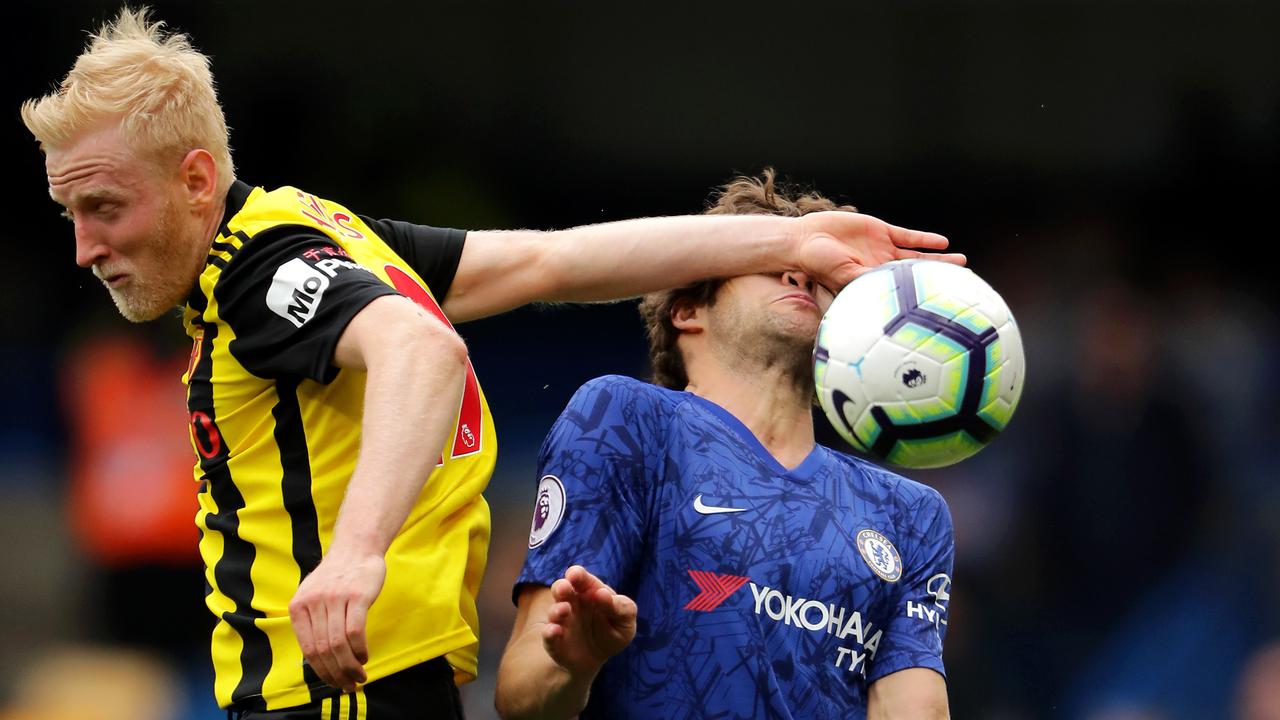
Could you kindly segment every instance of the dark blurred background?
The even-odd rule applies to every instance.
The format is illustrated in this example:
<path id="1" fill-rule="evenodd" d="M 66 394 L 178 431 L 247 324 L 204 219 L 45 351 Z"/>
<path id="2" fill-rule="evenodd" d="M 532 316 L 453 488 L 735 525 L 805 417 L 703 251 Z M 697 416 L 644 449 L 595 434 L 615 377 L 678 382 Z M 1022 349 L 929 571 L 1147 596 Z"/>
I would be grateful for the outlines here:
<path id="1" fill-rule="evenodd" d="M 1023 331 L 1030 375 L 1012 427 L 981 455 L 949 469 L 908 474 L 939 488 L 953 508 L 958 546 L 946 663 L 955 718 L 1134 720 L 1280 717 L 1280 635 L 1275 608 L 1280 588 L 1280 431 L 1277 329 L 1268 286 L 1275 270 L 1273 177 L 1280 168 L 1280 3 L 1236 0 L 921 0 L 795 4 L 386 3 L 279 2 L 153 2 L 159 16 L 212 56 L 240 177 L 255 185 L 297 185 L 368 214 L 464 228 L 556 228 L 638 216 L 699 212 L 712 186 L 771 164 L 787 177 L 898 225 L 943 232 L 1011 305 Z M 4 156 L 13 178 L 5 202 L 0 369 L 0 702 L 4 718 L 84 718 L 144 717 L 202 720 L 223 717 L 211 704 L 201 580 L 197 567 L 180 380 L 188 345 L 176 319 L 134 327 L 118 317 L 96 280 L 73 264 L 72 232 L 46 194 L 42 157 L 17 116 L 20 101 L 49 92 L 115 3 L 22 1 L 9 6 L 4 79 Z M 483 678 L 463 689 L 471 718 L 490 718 L 494 667 L 511 625 L 510 584 L 523 558 L 540 438 L 579 383 L 602 373 L 644 374 L 645 346 L 633 303 L 531 309 L 461 326 L 499 426 L 502 452 L 489 492 L 495 530 L 483 599 Z"/>

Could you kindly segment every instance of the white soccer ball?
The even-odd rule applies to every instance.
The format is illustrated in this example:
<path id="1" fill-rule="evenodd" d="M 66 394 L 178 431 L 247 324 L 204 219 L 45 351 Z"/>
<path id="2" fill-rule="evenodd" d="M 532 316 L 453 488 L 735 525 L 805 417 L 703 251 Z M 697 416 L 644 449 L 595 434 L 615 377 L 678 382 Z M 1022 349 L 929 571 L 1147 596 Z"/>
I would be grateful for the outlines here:
<path id="1" fill-rule="evenodd" d="M 1008 425 L 1021 395 L 1025 374 L 1025 360 L 1020 332 L 1006 303 L 986 282 L 969 269 L 933 260 L 905 260 L 888 263 L 854 280 L 836 296 L 820 324 L 814 351 L 814 375 L 819 402 L 836 431 L 861 452 L 888 464 L 910 468 L 931 468 L 954 464 L 978 452 Z"/>

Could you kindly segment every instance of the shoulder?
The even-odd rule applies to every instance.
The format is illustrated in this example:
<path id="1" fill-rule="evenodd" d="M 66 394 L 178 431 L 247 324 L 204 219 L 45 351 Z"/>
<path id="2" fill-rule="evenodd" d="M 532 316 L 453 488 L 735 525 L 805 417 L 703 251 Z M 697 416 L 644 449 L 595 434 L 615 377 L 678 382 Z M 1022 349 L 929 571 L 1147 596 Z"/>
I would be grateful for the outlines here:
<path id="1" fill-rule="evenodd" d="M 314 266 L 307 270 L 302 265 L 320 266 L 330 278 L 340 269 L 354 266 L 347 244 L 367 237 L 361 221 L 341 206 L 294 187 L 286 186 L 270 190 L 237 182 L 228 194 L 226 216 L 214 244 L 215 250 L 223 246 L 230 251 L 222 274 L 252 282 L 259 282 L 277 272 L 295 272 L 310 276 L 318 272 Z"/>
<path id="2" fill-rule="evenodd" d="M 226 274 L 239 275 L 244 273 L 246 268 L 280 263 L 313 248 L 330 248 L 334 252 L 340 252 L 340 245 L 327 230 L 333 227 L 332 221 L 324 219 L 320 208 L 329 213 L 323 201 L 293 187 L 286 187 L 270 190 L 237 182 L 228 194 L 226 215 L 213 249 L 226 248 L 229 252 Z"/>
<path id="3" fill-rule="evenodd" d="M 667 413 L 681 402 L 679 393 L 630 377 L 619 375 L 606 375 L 587 381 L 575 393 L 569 404 L 569 408 L 598 407 L 607 407 L 621 412 Z"/>
<path id="4" fill-rule="evenodd" d="M 239 208 L 228 218 L 227 225 L 232 232 L 242 232 L 249 236 L 254 236 L 265 230 L 284 225 L 305 227 L 325 235 L 336 236 L 360 234 L 349 226 L 356 220 L 352 212 L 338 204 L 292 186 L 283 186 L 272 190 L 259 187 L 251 188 Z"/>
<path id="5" fill-rule="evenodd" d="M 615 437 L 625 445 L 649 445 L 650 441 L 662 435 L 678 402 L 672 392 L 632 378 L 618 375 L 607 375 L 587 381 L 577 390 L 563 410 L 548 437 L 548 442 L 554 444 L 570 442 L 579 437 Z"/>
<path id="6" fill-rule="evenodd" d="M 945 515 L 949 520 L 949 509 L 943 496 L 935 489 L 925 484 L 908 478 L 866 460 L 826 448 L 829 455 L 854 477 L 856 483 L 893 513 L 915 517 Z"/>
<path id="7" fill-rule="evenodd" d="M 544 468 L 566 464 L 584 466 L 608 463 L 615 468 L 633 468 L 638 474 L 662 457 L 668 442 L 671 410 L 676 405 L 666 396 L 669 392 L 632 378 L 612 375 L 596 378 L 582 385 L 566 406 L 544 440 L 539 454 Z"/>

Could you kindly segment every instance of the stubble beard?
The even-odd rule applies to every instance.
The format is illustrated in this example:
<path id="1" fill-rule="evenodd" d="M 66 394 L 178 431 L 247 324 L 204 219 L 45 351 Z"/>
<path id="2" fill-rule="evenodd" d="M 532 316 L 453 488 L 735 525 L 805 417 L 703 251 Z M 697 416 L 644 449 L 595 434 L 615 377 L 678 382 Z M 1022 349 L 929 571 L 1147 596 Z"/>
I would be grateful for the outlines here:
<path id="1" fill-rule="evenodd" d="M 813 397 L 814 389 L 812 354 L 815 335 L 776 315 L 766 314 L 754 322 L 742 308 L 726 309 L 722 312 L 719 330 L 720 342 L 714 347 L 725 365 L 745 374 L 767 373 L 775 369 L 781 370 L 799 396 L 808 400 Z"/>
<path id="2" fill-rule="evenodd" d="M 115 305 L 124 318 L 135 323 L 147 322 L 163 316 L 166 312 L 179 306 L 190 290 L 191 282 L 187 272 L 190 261 L 188 250 L 181 237 L 181 226 L 172 202 L 168 202 L 163 209 L 153 233 L 146 241 L 146 261 L 151 267 L 137 267 L 125 286 L 117 289 L 107 288 Z"/>

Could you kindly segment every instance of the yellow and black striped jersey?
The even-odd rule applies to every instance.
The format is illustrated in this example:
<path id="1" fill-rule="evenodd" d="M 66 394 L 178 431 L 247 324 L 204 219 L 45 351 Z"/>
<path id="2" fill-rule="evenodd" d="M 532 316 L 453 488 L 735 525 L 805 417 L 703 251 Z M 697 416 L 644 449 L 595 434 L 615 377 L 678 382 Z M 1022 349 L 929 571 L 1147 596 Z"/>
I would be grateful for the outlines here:
<path id="1" fill-rule="evenodd" d="M 229 191 L 225 217 L 183 316 L 194 345 L 186 380 L 196 478 L 200 483 L 197 523 L 207 579 L 206 602 L 218 619 L 211 643 L 218 704 L 242 710 L 290 707 L 340 693 L 324 684 L 305 663 L 288 616 L 288 605 L 301 581 L 324 555 L 360 446 L 365 373 L 333 366 L 333 351 L 348 322 L 373 299 L 393 292 L 408 296 L 444 320 L 435 298 L 447 294 L 465 240 L 464 232 L 361 217 L 336 204 L 290 187 L 268 191 L 238 182 Z M 483 393 L 469 367 L 461 408 L 441 409 L 457 415 L 456 432 L 444 448 L 422 447 L 439 460 L 388 553 L 386 581 L 367 619 L 369 682 L 435 657 L 446 657 L 460 683 L 475 677 L 478 639 L 475 599 L 486 559 L 490 513 L 481 495 L 492 473 L 496 454 L 496 435 Z"/>

